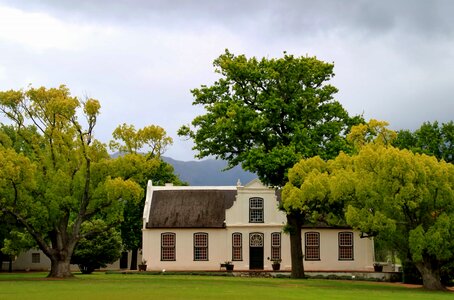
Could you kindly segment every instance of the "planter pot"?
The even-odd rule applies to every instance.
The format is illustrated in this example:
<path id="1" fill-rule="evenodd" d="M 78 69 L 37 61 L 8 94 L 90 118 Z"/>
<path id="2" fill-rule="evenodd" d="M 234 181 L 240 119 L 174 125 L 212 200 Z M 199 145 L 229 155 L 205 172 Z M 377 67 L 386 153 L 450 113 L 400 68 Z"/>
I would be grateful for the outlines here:
<path id="1" fill-rule="evenodd" d="M 276 271 L 280 270 L 280 263 L 275 263 L 271 265 L 273 266 L 272 267 L 274 271 Z"/>
<path id="2" fill-rule="evenodd" d="M 383 270 L 383 266 L 381 265 L 375 265 L 374 267 L 374 271 L 377 272 L 382 272 Z"/>
<path id="3" fill-rule="evenodd" d="M 146 271 L 147 269 L 147 265 L 138 265 L 139 271 Z"/>
<path id="4" fill-rule="evenodd" d="M 225 267 L 227 271 L 233 271 L 234 267 L 234 265 L 226 265 Z"/>

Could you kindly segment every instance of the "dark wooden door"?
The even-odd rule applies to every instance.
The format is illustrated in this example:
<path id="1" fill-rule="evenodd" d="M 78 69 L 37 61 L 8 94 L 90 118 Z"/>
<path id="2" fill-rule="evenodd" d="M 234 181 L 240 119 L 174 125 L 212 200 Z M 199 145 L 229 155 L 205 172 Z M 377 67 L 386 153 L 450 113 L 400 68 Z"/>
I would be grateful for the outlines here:
<path id="1" fill-rule="evenodd" d="M 128 267 L 128 251 L 127 253 L 126 251 L 121 253 L 120 262 L 120 269 L 127 269 Z"/>
<path id="2" fill-rule="evenodd" d="M 251 270 L 263 270 L 264 266 L 264 257 L 263 238 L 263 234 L 261 233 L 252 233 L 250 234 L 249 253 L 249 266 Z"/>

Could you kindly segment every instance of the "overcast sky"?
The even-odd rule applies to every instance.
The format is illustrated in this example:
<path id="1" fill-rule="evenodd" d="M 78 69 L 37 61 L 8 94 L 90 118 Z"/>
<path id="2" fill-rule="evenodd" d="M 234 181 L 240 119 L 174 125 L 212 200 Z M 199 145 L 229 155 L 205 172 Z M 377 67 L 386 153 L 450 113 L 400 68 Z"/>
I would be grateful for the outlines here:
<path id="1" fill-rule="evenodd" d="M 396 0 L 365 1 L 357 0 L 317 1 L 257 1 L 237 0 L 221 1 L 85 0 L 72 1 L 60 0 L 25 1 L 17 0 L 0 0 L 0 90 L 27 88 L 27 85 L 53 87 L 66 83 L 74 96 L 95 98 L 101 101 L 102 111 L 96 130 L 97 138 L 107 143 L 115 127 L 122 123 L 132 124 L 138 128 L 152 124 L 162 126 L 175 141 L 165 155 L 181 160 L 193 160 L 192 144 L 176 135 L 178 128 L 203 112 L 202 108 L 192 106 L 193 99 L 190 90 L 204 84 L 210 84 L 216 79 L 211 62 L 228 48 L 232 53 L 260 57 L 281 57 L 286 50 L 289 54 L 316 56 L 323 61 L 334 62 L 336 75 L 332 82 L 339 90 L 336 98 L 351 113 L 388 121 L 394 129 L 417 129 L 425 120 L 445 122 L 454 119 L 454 1 Z"/>

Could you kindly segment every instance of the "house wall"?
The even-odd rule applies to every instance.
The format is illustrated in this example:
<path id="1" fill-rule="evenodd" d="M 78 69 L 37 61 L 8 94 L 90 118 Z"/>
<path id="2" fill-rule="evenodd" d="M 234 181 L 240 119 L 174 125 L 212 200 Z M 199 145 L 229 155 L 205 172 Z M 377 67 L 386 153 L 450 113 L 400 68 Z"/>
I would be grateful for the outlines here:
<path id="1" fill-rule="evenodd" d="M 231 208 L 226 210 L 226 227 L 241 225 L 246 226 L 260 227 L 261 226 L 282 226 L 286 224 L 286 217 L 285 212 L 278 210 L 279 203 L 273 189 L 265 187 L 257 180 L 252 182 L 247 187 L 238 187 L 236 200 Z M 249 223 L 249 199 L 252 197 L 259 197 L 264 199 L 264 223 Z"/>
<path id="2" fill-rule="evenodd" d="M 144 229 L 143 234 L 143 257 L 147 260 L 148 270 L 186 271 L 191 270 L 220 270 L 220 264 L 230 260 L 235 266 L 235 270 L 249 270 L 249 234 L 259 232 L 264 234 L 264 270 L 272 270 L 271 263 L 267 258 L 271 256 L 271 232 L 281 232 L 281 270 L 291 270 L 290 240 L 289 235 L 282 233 L 282 226 L 263 226 L 259 228 L 250 226 L 233 226 L 225 229 Z M 352 232 L 348 230 L 338 229 L 306 229 L 302 230 L 303 252 L 305 247 L 304 240 L 304 232 L 320 232 L 320 261 L 304 261 L 305 270 L 310 271 L 373 271 L 373 241 L 367 238 L 361 239 L 358 232 L 353 232 L 354 261 L 343 261 L 338 259 L 338 232 Z M 176 236 L 176 261 L 161 261 L 161 233 L 174 232 Z M 193 235 L 197 232 L 203 232 L 208 233 L 208 250 L 209 261 L 194 261 Z M 232 261 L 232 234 L 237 232 L 242 233 L 242 261 Z"/>
<path id="3" fill-rule="evenodd" d="M 303 254 L 305 251 L 305 239 L 304 237 L 306 232 L 320 232 L 320 261 L 312 261 L 304 260 L 304 264 L 305 270 L 312 271 L 373 271 L 374 253 L 373 240 L 368 238 L 360 238 L 360 233 L 352 230 L 321 228 L 321 229 L 316 228 L 312 229 L 302 229 L 302 238 Z M 338 251 L 339 247 L 338 240 L 338 236 L 340 232 L 353 232 L 353 255 L 354 260 L 339 260 Z"/>
<path id="4" fill-rule="evenodd" d="M 20 253 L 13 262 L 12 265 L 14 271 L 22 271 L 26 270 L 35 271 L 49 271 L 51 263 L 49 258 L 40 250 L 32 249 L 25 252 Z M 39 263 L 35 262 L 32 262 L 32 255 L 39 255 Z M 4 262 L 3 266 L 3 270 L 7 269 L 8 263 Z"/>
<path id="5" fill-rule="evenodd" d="M 264 234 L 264 270 L 272 270 L 271 263 L 267 258 L 271 256 L 271 233 L 282 231 L 282 226 L 263 226 L 260 228 L 256 228 L 249 226 L 238 226 L 225 229 L 145 229 L 143 232 L 143 256 L 147 261 L 147 270 L 171 270 L 175 271 L 200 270 L 220 270 L 220 264 L 230 260 L 235 266 L 235 270 L 249 270 L 249 234 L 258 232 Z M 161 261 L 161 234 L 168 232 L 175 233 L 176 241 L 176 261 Z M 194 249 L 193 237 L 196 232 L 201 232 L 208 233 L 208 261 L 194 261 Z M 281 255 L 283 260 L 281 264 L 281 269 L 287 268 L 289 271 L 291 267 L 289 237 L 282 233 L 281 238 Z M 242 233 L 242 261 L 232 261 L 232 233 Z"/>
<path id="6" fill-rule="evenodd" d="M 27 251 L 20 253 L 12 263 L 12 267 L 13 271 L 50 271 L 51 265 L 50 259 L 39 249 L 32 249 Z M 102 268 L 99 270 L 119 270 L 119 259 L 115 262 L 107 265 L 106 268 Z M 32 256 L 38 254 L 40 258 L 40 263 L 32 262 Z M 71 271 L 75 272 L 79 272 L 79 266 L 72 264 L 70 266 Z M 3 266 L 2 270 L 8 270 L 9 262 L 3 262 Z M 130 266 L 131 258 L 131 254 L 129 251 L 128 256 L 128 266 Z M 140 252 L 138 255 L 138 262 L 139 264 L 142 258 Z"/>
<path id="7" fill-rule="evenodd" d="M 147 261 L 148 270 L 220 270 L 220 264 L 231 260 L 237 270 L 249 270 L 249 237 L 252 232 L 264 233 L 264 270 L 272 270 L 271 263 L 267 258 L 271 257 L 271 233 L 281 232 L 281 270 L 291 270 L 290 240 L 289 235 L 282 232 L 287 220 L 285 213 L 278 209 L 278 201 L 274 190 L 263 186 L 258 180 L 254 180 L 245 186 L 237 186 L 237 195 L 232 207 L 226 210 L 225 217 L 225 228 L 151 228 L 144 228 L 148 219 L 153 187 L 149 186 L 144 213 L 143 246 L 143 256 Z M 302 239 L 303 253 L 305 249 L 305 232 L 320 232 L 320 261 L 304 261 L 305 269 L 309 271 L 372 271 L 374 259 L 373 240 L 365 238 L 361 239 L 358 232 L 354 232 L 353 238 L 354 260 L 339 260 L 338 252 L 339 246 L 338 232 L 353 232 L 352 230 L 328 228 L 302 229 L 301 235 Z M 176 233 L 176 261 L 161 261 L 161 234 L 166 232 Z M 208 233 L 208 261 L 194 261 L 193 235 L 197 232 L 203 232 Z M 264 223 L 249 223 L 249 201 L 250 197 L 259 197 L 264 199 Z M 242 261 L 232 261 L 232 234 L 236 232 L 242 233 Z"/>

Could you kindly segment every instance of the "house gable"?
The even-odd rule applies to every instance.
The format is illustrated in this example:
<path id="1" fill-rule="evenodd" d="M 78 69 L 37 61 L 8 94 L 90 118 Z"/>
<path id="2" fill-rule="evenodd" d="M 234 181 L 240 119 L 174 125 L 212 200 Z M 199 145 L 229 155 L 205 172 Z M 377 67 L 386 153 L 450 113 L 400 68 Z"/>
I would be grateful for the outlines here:
<path id="1" fill-rule="evenodd" d="M 237 196 L 233 206 L 226 211 L 226 226 L 269 226 L 284 225 L 286 221 L 285 213 L 278 210 L 278 207 L 280 199 L 280 193 L 262 184 L 259 179 L 255 179 L 243 186 L 237 186 Z M 251 199 L 262 199 L 263 207 L 263 222 L 253 222 L 251 219 Z"/>

